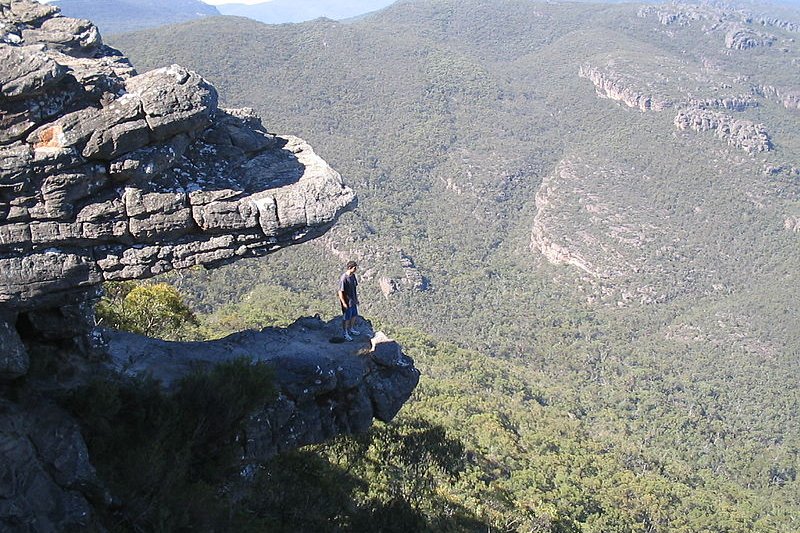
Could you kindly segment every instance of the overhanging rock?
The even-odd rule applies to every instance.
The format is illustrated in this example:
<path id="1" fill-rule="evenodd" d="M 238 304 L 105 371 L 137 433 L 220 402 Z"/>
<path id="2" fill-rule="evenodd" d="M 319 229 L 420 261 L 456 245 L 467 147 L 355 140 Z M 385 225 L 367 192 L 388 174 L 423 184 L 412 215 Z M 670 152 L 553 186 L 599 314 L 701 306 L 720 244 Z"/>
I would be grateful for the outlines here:
<path id="1" fill-rule="evenodd" d="M 215 89 L 199 75 L 175 64 L 139 75 L 119 52 L 103 45 L 92 23 L 61 17 L 56 10 L 27 0 L 0 3 L 0 19 L 4 33 L 0 38 L 0 110 L 5 128 L 0 141 L 0 306 L 17 311 L 56 305 L 70 292 L 82 292 L 104 281 L 148 278 L 172 269 L 198 265 L 216 266 L 243 257 L 262 255 L 321 235 L 355 200 L 354 192 L 343 184 L 342 178 L 301 139 L 268 133 L 252 110 L 220 110 Z M 68 38 L 68 30 L 76 30 L 75 39 Z"/>

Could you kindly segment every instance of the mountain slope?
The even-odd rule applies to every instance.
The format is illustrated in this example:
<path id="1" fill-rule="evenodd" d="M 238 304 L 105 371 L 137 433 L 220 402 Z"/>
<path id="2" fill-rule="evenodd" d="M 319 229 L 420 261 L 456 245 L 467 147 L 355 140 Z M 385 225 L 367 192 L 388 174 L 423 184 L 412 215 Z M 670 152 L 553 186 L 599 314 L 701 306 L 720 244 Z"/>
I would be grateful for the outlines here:
<path id="1" fill-rule="evenodd" d="M 254 283 L 277 282 L 328 296 L 341 260 L 354 256 L 362 262 L 365 312 L 374 317 L 412 324 L 438 336 L 510 361 L 545 388 L 551 401 L 577 416 L 614 450 L 633 446 L 653 457 L 684 461 L 689 468 L 761 491 L 780 501 L 797 500 L 798 391 L 799 311 L 800 121 L 797 103 L 799 49 L 791 21 L 767 20 L 722 7 L 542 4 L 509 0 L 496 3 L 407 1 L 348 25 L 324 21 L 280 28 L 241 19 L 200 20 L 169 33 L 128 35 L 112 41 L 144 66 L 175 60 L 194 67 L 229 95 L 230 104 L 256 107 L 269 129 L 300 131 L 360 192 L 360 208 L 325 240 L 290 256 L 284 253 L 246 268 L 184 279 L 183 289 L 195 291 L 197 304 L 211 308 L 245 296 Z M 408 258 L 429 288 L 418 292 L 408 282 Z M 376 282 L 390 277 L 401 290 L 385 298 Z"/>

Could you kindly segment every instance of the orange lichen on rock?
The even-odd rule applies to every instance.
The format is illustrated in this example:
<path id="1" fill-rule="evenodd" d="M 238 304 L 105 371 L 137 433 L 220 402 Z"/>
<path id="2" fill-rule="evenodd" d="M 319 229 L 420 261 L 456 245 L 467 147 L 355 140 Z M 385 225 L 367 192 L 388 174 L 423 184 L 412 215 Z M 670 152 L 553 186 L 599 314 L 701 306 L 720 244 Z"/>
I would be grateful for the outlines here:
<path id="1" fill-rule="evenodd" d="M 39 132 L 39 142 L 34 144 L 34 149 L 49 148 L 63 148 L 63 130 L 61 126 L 57 124 L 44 129 Z"/>

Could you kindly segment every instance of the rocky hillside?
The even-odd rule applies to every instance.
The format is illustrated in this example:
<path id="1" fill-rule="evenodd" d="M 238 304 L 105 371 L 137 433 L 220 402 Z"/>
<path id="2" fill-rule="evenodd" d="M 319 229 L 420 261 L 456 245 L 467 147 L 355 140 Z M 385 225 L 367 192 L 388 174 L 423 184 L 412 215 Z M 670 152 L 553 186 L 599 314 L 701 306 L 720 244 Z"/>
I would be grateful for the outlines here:
<path id="1" fill-rule="evenodd" d="M 0 478 L 18 480 L 0 491 L 0 528 L 4 531 L 67 531 L 96 525 L 94 512 L 125 496 L 110 494 L 94 470 L 76 422 L 55 404 L 66 392 L 99 376 L 112 381 L 134 374 L 153 375 L 157 360 L 141 359 L 159 352 L 151 340 L 95 329 L 93 307 L 103 281 L 143 279 L 171 270 L 200 265 L 212 267 L 247 257 L 256 257 L 321 236 L 356 199 L 337 173 L 300 138 L 269 133 L 251 109 L 220 109 L 216 89 L 195 72 L 173 65 L 138 74 L 123 55 L 104 44 L 96 27 L 87 20 L 62 17 L 57 8 L 26 0 L 0 1 L 0 118 L 0 304 L 0 458 Z M 333 350 L 327 330 L 313 320 L 296 328 L 306 338 L 300 351 L 283 351 L 279 333 L 264 334 L 254 346 L 237 337 L 204 349 L 201 345 L 172 345 L 167 351 L 185 360 L 184 376 L 201 361 L 222 363 L 236 353 L 277 369 L 278 419 L 254 412 L 251 449 L 262 449 L 250 462 L 282 449 L 368 428 L 373 417 L 391 419 L 416 385 L 419 373 L 388 338 L 357 359 L 353 347 Z M 314 369 L 332 370 L 316 387 Z M 111 358 L 124 351 L 124 364 Z M 174 370 L 165 386 L 177 380 Z"/>

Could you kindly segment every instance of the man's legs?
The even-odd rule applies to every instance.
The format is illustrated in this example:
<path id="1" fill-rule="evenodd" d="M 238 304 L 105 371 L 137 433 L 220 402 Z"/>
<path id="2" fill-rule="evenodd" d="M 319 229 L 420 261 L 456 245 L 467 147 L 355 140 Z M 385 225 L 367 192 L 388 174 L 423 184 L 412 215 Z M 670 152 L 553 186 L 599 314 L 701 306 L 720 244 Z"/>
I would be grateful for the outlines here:
<path id="1" fill-rule="evenodd" d="M 349 323 L 347 327 L 350 334 L 355 336 L 360 335 L 359 331 L 354 329 L 355 324 L 359 314 L 357 305 L 354 305 L 347 310 L 350 312 L 349 319 L 350 317 Z"/>
<path id="2" fill-rule="evenodd" d="M 357 307 L 353 306 L 345 309 L 343 309 L 343 320 L 342 324 L 343 332 L 343 336 L 347 341 L 352 340 L 352 335 L 360 335 L 360 332 L 354 328 L 358 314 Z"/>
<path id="3" fill-rule="evenodd" d="M 349 323 L 347 327 L 347 328 L 351 335 L 356 335 L 356 336 L 360 335 L 360 331 L 354 329 L 355 323 L 356 325 L 356 320 L 358 315 L 356 315 L 348 321 Z"/>

